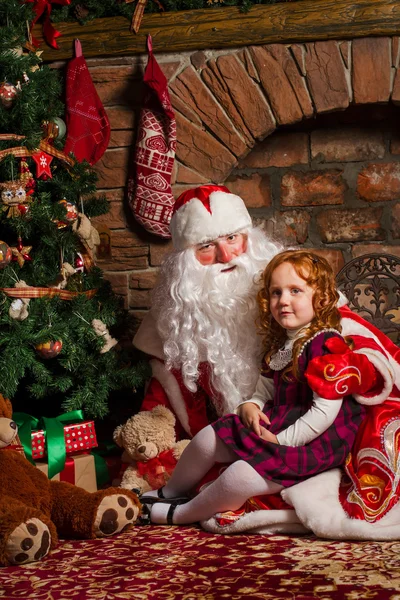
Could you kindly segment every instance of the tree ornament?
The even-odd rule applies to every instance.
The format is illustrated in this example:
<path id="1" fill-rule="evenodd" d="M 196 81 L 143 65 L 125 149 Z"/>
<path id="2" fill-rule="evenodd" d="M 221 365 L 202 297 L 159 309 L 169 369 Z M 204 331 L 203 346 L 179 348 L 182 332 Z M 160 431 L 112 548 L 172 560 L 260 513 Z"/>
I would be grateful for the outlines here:
<path id="1" fill-rule="evenodd" d="M 65 137 L 66 131 L 66 124 L 61 118 L 57 117 L 50 121 L 44 121 L 42 124 L 42 128 L 44 132 L 44 138 L 50 142 L 55 139 L 61 140 Z"/>
<path id="2" fill-rule="evenodd" d="M 100 260 L 112 260 L 111 234 L 111 232 L 108 226 L 102 223 L 96 225 L 97 232 L 98 230 L 100 240 L 100 244 L 96 248 L 96 258 Z"/>
<path id="3" fill-rule="evenodd" d="M 77 234 L 80 239 L 85 251 L 83 255 L 86 269 L 89 270 L 94 263 L 94 256 L 96 248 L 100 243 L 100 239 L 99 234 L 95 227 L 92 224 L 89 218 L 83 213 L 78 213 L 78 219 L 73 223 L 72 228 Z M 88 260 L 92 264 L 88 267 Z"/>
<path id="4" fill-rule="evenodd" d="M 18 242 L 16 247 L 11 247 L 11 249 L 13 256 L 12 260 L 18 262 L 21 269 L 26 261 L 30 261 L 33 259 L 29 255 L 30 251 L 32 250 L 32 246 L 25 246 L 23 245 L 21 237 L 19 237 Z"/>
<path id="5" fill-rule="evenodd" d="M 30 170 L 29 166 L 27 162 L 26 157 L 21 157 L 18 168 L 20 181 L 24 184 L 26 191 L 26 195 L 29 196 L 33 195 L 36 184 L 36 182 Z"/>
<path id="6" fill-rule="evenodd" d="M 75 271 L 79 273 L 83 273 L 85 268 L 85 263 L 83 258 L 82 253 L 77 253 L 77 255 L 74 261 L 74 263 Z"/>
<path id="7" fill-rule="evenodd" d="M 0 100 L 2 104 L 6 109 L 10 109 L 12 106 L 18 93 L 17 87 L 12 84 L 5 81 L 0 84 Z"/>
<path id="8" fill-rule="evenodd" d="M 92 319 L 92 325 L 96 334 L 104 339 L 104 344 L 100 351 L 101 355 L 107 352 L 119 342 L 111 336 L 106 325 L 99 319 Z"/>
<path id="9" fill-rule="evenodd" d="M 52 283 L 50 287 L 55 287 L 59 289 L 65 289 L 67 286 L 69 278 L 76 273 L 76 269 L 69 263 L 63 261 L 60 272 L 56 280 Z"/>
<path id="10" fill-rule="evenodd" d="M 52 178 L 52 174 L 50 168 L 50 164 L 53 158 L 53 157 L 43 151 L 39 151 L 31 156 L 35 162 L 37 166 L 36 175 L 37 178 L 47 179 L 48 177 Z"/>
<path id="11" fill-rule="evenodd" d="M 18 217 L 27 213 L 29 209 L 29 203 L 32 201 L 30 197 L 27 197 L 24 181 L 20 180 L 0 182 L 1 200 L 3 206 L 2 210 L 7 213 L 7 218 Z"/>
<path id="12" fill-rule="evenodd" d="M 52 341 L 54 340 L 49 340 L 49 341 L 38 344 L 34 347 L 39 356 L 44 359 L 50 359 L 55 357 L 59 355 L 62 349 L 62 341 L 60 340 Z"/>
<path id="13" fill-rule="evenodd" d="M 57 203 L 64 205 L 66 210 L 66 214 L 63 218 L 59 220 L 55 219 L 54 221 L 57 225 L 58 229 L 62 229 L 68 226 L 73 224 L 77 219 L 79 214 L 77 206 L 73 203 L 68 201 L 64 198 Z"/>
<path id="14" fill-rule="evenodd" d="M 5 242 L 0 240 L 0 269 L 4 268 L 6 266 L 11 262 L 13 254 L 11 249 Z"/>
<path id="15" fill-rule="evenodd" d="M 28 307 L 30 302 L 30 298 L 17 298 L 12 301 L 9 310 L 9 316 L 13 319 L 20 321 L 24 320 L 29 316 Z M 15 288 L 26 288 L 28 287 L 25 281 L 21 280 L 15 283 Z"/>

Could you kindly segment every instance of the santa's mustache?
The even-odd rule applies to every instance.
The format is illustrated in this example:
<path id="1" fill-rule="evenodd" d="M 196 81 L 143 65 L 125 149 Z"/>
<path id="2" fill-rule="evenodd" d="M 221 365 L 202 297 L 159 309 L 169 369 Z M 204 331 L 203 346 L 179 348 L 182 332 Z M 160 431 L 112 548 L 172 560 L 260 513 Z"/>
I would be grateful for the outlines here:
<path id="1" fill-rule="evenodd" d="M 244 253 L 234 258 L 230 261 L 226 263 L 220 263 L 209 265 L 203 265 L 199 264 L 195 266 L 199 274 L 203 274 L 207 279 L 217 277 L 220 275 L 226 277 L 231 276 L 237 269 L 237 268 L 246 270 L 248 272 L 254 272 L 254 261 L 246 254 Z"/>

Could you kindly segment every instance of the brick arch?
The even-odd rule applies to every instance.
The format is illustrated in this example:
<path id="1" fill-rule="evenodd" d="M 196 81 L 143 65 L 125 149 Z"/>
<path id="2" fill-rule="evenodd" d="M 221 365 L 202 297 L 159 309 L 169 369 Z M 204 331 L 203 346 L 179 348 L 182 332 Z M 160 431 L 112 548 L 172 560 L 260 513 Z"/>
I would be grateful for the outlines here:
<path id="1" fill-rule="evenodd" d="M 217 58 L 207 59 L 205 54 L 198 53 L 197 60 L 187 67 L 170 83 L 171 97 L 176 114 L 178 132 L 177 159 L 177 183 L 224 182 L 241 157 L 245 157 L 257 143 L 272 133 L 280 126 L 294 124 L 322 113 L 343 110 L 353 104 L 400 102 L 399 51 L 399 37 L 373 37 L 344 41 L 325 41 L 300 44 L 275 44 L 255 46 L 222 54 Z"/>

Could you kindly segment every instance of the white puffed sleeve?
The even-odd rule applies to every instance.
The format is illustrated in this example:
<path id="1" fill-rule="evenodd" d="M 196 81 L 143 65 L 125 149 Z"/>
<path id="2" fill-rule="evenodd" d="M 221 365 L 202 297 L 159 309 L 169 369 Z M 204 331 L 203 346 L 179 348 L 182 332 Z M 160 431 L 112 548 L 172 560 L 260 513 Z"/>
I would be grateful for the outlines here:
<path id="1" fill-rule="evenodd" d="M 332 425 L 336 418 L 340 410 L 344 398 L 334 400 L 321 398 L 314 393 L 313 399 L 314 405 L 301 417 L 294 423 L 276 435 L 279 444 L 289 446 L 301 446 L 306 444 L 318 437 Z"/>
<path id="2" fill-rule="evenodd" d="M 274 393 L 275 387 L 272 379 L 260 375 L 257 382 L 255 392 L 251 398 L 240 403 L 237 408 L 243 404 L 250 402 L 255 404 L 262 410 L 267 402 L 272 401 Z"/>

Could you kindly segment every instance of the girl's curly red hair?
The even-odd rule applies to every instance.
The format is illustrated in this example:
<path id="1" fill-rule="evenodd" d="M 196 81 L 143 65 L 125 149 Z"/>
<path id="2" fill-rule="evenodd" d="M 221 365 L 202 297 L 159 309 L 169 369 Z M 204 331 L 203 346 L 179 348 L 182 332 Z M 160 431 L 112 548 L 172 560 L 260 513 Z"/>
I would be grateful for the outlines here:
<path id="1" fill-rule="evenodd" d="M 290 263 L 306 284 L 314 289 L 313 301 L 314 316 L 303 337 L 295 342 L 293 348 L 293 362 L 289 369 L 298 377 L 298 358 L 301 346 L 321 329 L 332 328 L 341 331 L 340 314 L 337 305 L 339 297 L 336 287 L 334 273 L 327 260 L 307 250 L 286 250 L 276 255 L 269 263 L 262 276 L 263 285 L 257 297 L 260 312 L 259 319 L 259 329 L 264 338 L 265 350 L 265 360 L 267 364 L 274 353 L 284 345 L 287 336 L 285 329 L 276 322 L 271 315 L 269 291 L 272 273 L 279 266 L 284 263 Z"/>

